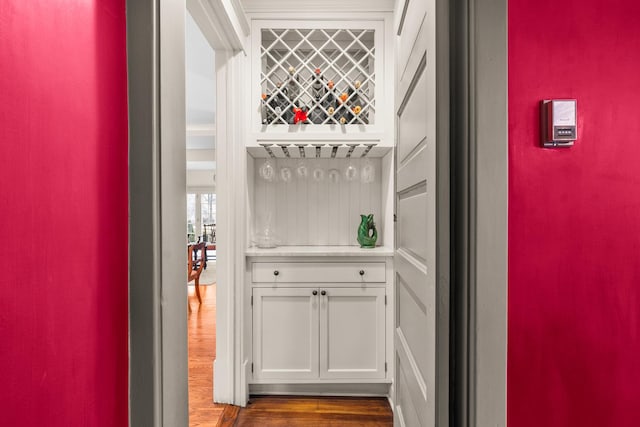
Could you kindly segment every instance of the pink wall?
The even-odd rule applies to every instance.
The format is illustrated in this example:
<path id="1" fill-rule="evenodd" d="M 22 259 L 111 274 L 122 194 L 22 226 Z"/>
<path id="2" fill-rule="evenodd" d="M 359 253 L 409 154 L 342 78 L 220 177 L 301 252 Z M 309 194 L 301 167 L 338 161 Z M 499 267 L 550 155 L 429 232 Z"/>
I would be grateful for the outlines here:
<path id="1" fill-rule="evenodd" d="M 639 0 L 509 0 L 509 153 L 510 157 L 509 202 L 509 271 L 508 427 L 627 426 L 640 426 L 640 102 L 640 27 L 636 21 L 640 14 Z M 538 101 L 555 97 L 575 97 L 578 101 L 579 139 L 571 149 L 539 149 Z"/>
<path id="2" fill-rule="evenodd" d="M 128 417 L 127 272 L 127 149 L 126 49 L 125 0 L 4 0 L 0 6 L 0 426 L 126 426 Z"/>

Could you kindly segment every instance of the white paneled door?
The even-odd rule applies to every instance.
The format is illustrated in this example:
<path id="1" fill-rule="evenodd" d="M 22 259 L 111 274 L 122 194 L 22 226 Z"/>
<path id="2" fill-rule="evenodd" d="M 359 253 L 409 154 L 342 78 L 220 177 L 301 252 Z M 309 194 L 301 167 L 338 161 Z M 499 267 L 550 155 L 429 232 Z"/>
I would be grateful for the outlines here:
<path id="1" fill-rule="evenodd" d="M 319 373 L 318 290 L 309 288 L 255 288 L 253 292 L 254 306 L 253 331 L 255 335 L 254 354 L 254 376 L 260 379 L 318 379 Z"/>
<path id="2" fill-rule="evenodd" d="M 367 287 L 363 286 L 358 288 L 334 288 L 322 289 L 320 303 L 321 307 L 320 314 L 320 376 L 324 379 L 332 379 L 385 378 L 385 287 Z"/>
<path id="3" fill-rule="evenodd" d="M 396 213 L 395 300 L 396 308 L 395 331 L 395 424 L 401 426 L 435 426 L 435 381 L 436 329 L 435 316 L 436 264 L 436 191 L 435 66 L 434 0 L 405 0 L 404 16 L 399 20 L 396 79 L 397 140 L 396 145 Z"/>

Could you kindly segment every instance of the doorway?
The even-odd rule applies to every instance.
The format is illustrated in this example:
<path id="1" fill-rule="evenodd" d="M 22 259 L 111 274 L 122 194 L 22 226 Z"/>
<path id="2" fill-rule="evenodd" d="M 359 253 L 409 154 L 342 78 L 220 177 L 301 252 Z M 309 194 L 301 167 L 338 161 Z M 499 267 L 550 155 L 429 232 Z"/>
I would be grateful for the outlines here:
<path id="1" fill-rule="evenodd" d="M 213 403 L 214 383 L 213 368 L 216 355 L 216 324 L 217 254 L 216 133 L 216 91 L 215 52 L 191 14 L 187 10 L 185 24 L 185 47 L 186 187 L 186 239 L 192 257 L 196 259 L 189 272 L 194 279 L 188 282 L 188 319 L 187 323 L 189 419 L 189 425 L 201 425 L 217 421 L 224 407 Z"/>
<path id="2" fill-rule="evenodd" d="M 187 415 L 184 407 L 187 391 L 182 374 L 186 368 L 186 350 L 174 344 L 186 338 L 180 333 L 186 329 L 184 299 L 175 298 L 183 292 L 169 287 L 170 280 L 182 278 L 183 268 L 173 271 L 171 260 L 180 259 L 170 248 L 184 247 L 184 229 L 175 235 L 165 227 L 186 223 L 184 208 L 178 215 L 166 204 L 184 196 L 185 178 L 171 172 L 185 167 L 184 144 L 180 154 L 167 141 L 184 141 L 183 98 L 174 89 L 184 82 L 184 70 L 170 63 L 184 53 L 183 25 L 177 17 L 184 15 L 184 4 L 155 1 L 150 4 L 130 1 L 128 7 L 129 52 L 135 53 L 135 64 L 144 63 L 143 70 L 130 71 L 130 109 L 137 115 L 131 131 L 132 184 L 131 257 L 131 425 L 183 425 Z M 460 65 L 452 75 L 455 99 L 461 111 L 455 120 L 466 120 L 453 147 L 470 156 L 452 175 L 462 181 L 452 185 L 462 190 L 456 195 L 471 207 L 459 223 L 470 226 L 469 236 L 463 236 L 457 250 L 470 269 L 461 271 L 473 291 L 463 309 L 475 319 L 463 319 L 469 331 L 463 338 L 474 347 L 465 352 L 469 387 L 457 390 L 470 405 L 468 409 L 472 425 L 502 425 L 504 394 L 504 356 L 501 350 L 505 341 L 504 311 L 507 304 L 502 304 L 506 291 L 506 241 L 494 230 L 505 231 L 506 145 L 506 77 L 504 73 L 506 37 L 506 2 L 497 2 L 493 8 L 474 7 L 475 1 L 460 2 L 460 28 L 452 30 L 463 46 Z M 233 384 L 240 384 L 239 366 L 233 353 L 240 348 L 231 328 L 224 332 L 229 352 L 223 356 L 226 369 L 215 370 L 227 374 L 225 396 L 231 401 L 242 392 L 235 390 Z M 225 308 L 233 311 L 237 298 L 227 295 Z M 444 20 L 438 20 L 438 34 L 449 32 Z M 438 13 L 449 13 L 447 2 L 438 2 Z M 239 161 L 230 155 L 224 161 L 232 167 Z M 235 246 L 229 249 L 229 259 L 238 253 Z M 234 269 L 230 266 L 228 279 L 233 280 Z M 224 255 L 218 253 L 218 267 Z M 163 170 L 161 184 L 158 171 Z M 491 396 L 481 391 L 492 390 Z M 503 59 L 496 61 L 493 53 Z"/>
<path id="3" fill-rule="evenodd" d="M 185 282 L 186 251 L 187 153 L 185 83 L 185 45 L 187 12 L 184 2 L 168 2 L 156 0 L 148 2 L 127 1 L 127 37 L 130 123 L 130 266 L 130 419 L 131 425 L 188 425 L 188 364 L 187 303 L 188 289 Z M 236 247 L 232 238 L 235 229 L 233 181 L 229 170 L 233 168 L 233 154 L 225 145 L 236 138 L 234 127 L 227 124 L 231 116 L 226 94 L 233 68 L 234 51 L 243 48 L 238 37 L 228 37 L 235 32 L 228 19 L 220 19 L 224 14 L 214 11 L 212 2 L 189 1 L 185 4 L 215 52 L 216 126 L 216 140 L 226 142 L 215 146 L 216 172 L 216 242 L 229 242 L 221 248 L 216 248 L 216 281 L 220 283 L 234 283 L 233 251 Z M 215 401 L 231 404 L 234 400 L 234 376 L 233 361 L 235 345 L 232 322 L 228 319 L 235 302 L 232 285 L 216 290 L 216 306 Z"/>

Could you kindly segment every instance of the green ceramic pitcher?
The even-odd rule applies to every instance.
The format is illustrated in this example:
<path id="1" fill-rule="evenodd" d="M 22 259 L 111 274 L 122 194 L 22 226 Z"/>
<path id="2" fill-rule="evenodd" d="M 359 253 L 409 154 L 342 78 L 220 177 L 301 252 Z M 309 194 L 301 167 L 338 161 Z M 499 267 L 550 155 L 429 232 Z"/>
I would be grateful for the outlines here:
<path id="1" fill-rule="evenodd" d="M 373 218 L 373 214 L 365 215 L 361 215 L 361 222 L 358 228 L 358 235 L 357 240 L 360 244 L 360 248 L 374 248 L 377 240 L 377 231 L 374 222 Z"/>

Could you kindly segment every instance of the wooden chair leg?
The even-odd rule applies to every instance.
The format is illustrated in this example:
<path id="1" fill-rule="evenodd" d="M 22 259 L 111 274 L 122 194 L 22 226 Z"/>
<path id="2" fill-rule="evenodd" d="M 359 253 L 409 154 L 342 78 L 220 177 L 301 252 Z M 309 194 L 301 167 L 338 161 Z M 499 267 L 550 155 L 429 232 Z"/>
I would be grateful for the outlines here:
<path id="1" fill-rule="evenodd" d="M 196 278 L 195 281 L 195 290 L 197 298 L 200 304 L 202 303 L 201 294 L 200 296 L 199 282 L 199 278 Z"/>

